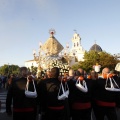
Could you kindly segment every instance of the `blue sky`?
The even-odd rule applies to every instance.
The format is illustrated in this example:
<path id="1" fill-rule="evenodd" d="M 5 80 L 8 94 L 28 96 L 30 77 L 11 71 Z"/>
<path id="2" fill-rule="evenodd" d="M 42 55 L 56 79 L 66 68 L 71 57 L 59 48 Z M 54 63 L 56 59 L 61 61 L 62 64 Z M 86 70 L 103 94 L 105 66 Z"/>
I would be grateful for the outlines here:
<path id="1" fill-rule="evenodd" d="M 33 49 L 38 49 L 40 40 L 43 44 L 49 37 L 49 31 L 52 27 L 56 32 L 55 36 L 58 41 L 65 47 L 65 46 L 68 41 L 71 46 L 71 40 L 73 36 L 75 29 L 79 35 L 80 33 L 81 39 L 81 43 L 84 49 L 88 51 L 92 45 L 96 42 L 105 51 L 112 54 L 120 53 L 120 0 L 0 0 L 0 65 L 7 64 L 16 64 L 20 66 L 24 66 L 24 62 L 33 59 Z"/>

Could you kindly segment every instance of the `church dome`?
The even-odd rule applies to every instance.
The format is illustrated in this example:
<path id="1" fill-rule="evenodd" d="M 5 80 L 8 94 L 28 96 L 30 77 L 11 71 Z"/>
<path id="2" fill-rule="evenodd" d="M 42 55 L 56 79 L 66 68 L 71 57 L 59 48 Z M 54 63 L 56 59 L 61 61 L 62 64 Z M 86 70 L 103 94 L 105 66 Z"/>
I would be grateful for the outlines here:
<path id="1" fill-rule="evenodd" d="M 63 46 L 62 46 L 60 42 L 59 44 L 59 41 L 54 37 L 55 31 L 51 29 L 50 32 L 50 36 L 47 41 L 46 41 L 42 47 L 42 50 L 49 54 L 51 56 L 56 56 L 63 50 Z"/>
<path id="2" fill-rule="evenodd" d="M 88 51 L 92 51 L 93 50 L 98 52 L 102 52 L 102 49 L 99 45 L 95 44 L 90 48 L 91 49 Z"/>

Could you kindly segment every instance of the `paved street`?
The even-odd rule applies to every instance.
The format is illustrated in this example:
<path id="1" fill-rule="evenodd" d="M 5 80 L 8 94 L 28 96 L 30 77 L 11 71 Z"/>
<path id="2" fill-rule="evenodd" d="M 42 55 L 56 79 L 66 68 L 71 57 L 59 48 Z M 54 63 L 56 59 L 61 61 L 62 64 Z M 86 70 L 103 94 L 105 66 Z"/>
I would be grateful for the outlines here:
<path id="1" fill-rule="evenodd" d="M 5 113 L 6 110 L 5 109 L 6 103 L 5 105 L 7 92 L 6 90 L 2 88 L 1 90 L 0 88 L 0 99 L 1 103 L 0 116 L 0 120 L 12 120 L 12 117 L 11 116 L 7 116 L 6 111 Z"/>
<path id="2" fill-rule="evenodd" d="M 7 116 L 7 114 L 5 113 L 0 113 L 0 120 L 12 120 L 12 117 L 11 116 Z"/>
<path id="3" fill-rule="evenodd" d="M 5 111 L 5 104 L 6 100 L 7 90 L 6 90 L 2 88 L 0 90 L 0 101 L 1 105 L 0 108 L 1 106 L 0 113 L 4 113 Z"/>
<path id="4" fill-rule="evenodd" d="M 4 113 L 5 111 L 5 107 L 6 97 L 7 91 L 5 91 L 1 90 L 0 95 L 0 100 L 1 106 L 0 113 Z"/>

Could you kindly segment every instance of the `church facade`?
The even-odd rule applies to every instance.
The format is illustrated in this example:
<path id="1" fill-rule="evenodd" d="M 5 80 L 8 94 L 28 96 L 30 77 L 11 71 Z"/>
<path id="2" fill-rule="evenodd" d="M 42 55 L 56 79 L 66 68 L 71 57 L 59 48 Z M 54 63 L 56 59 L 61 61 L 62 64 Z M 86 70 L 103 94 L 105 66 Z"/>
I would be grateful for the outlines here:
<path id="1" fill-rule="evenodd" d="M 75 57 L 76 57 L 78 61 L 83 61 L 84 59 L 84 55 L 85 51 L 81 44 L 81 38 L 79 34 L 75 33 L 74 34 L 72 38 L 72 49 L 71 47 L 70 53 L 71 55 L 75 55 Z"/>
<path id="2" fill-rule="evenodd" d="M 57 55 L 61 57 L 62 57 L 68 61 L 68 65 L 71 66 L 80 61 L 84 61 L 84 55 L 85 51 L 81 44 L 81 38 L 79 34 L 75 32 L 73 35 L 72 40 L 71 38 L 72 43 L 72 47 L 68 49 L 70 50 L 68 52 L 70 53 L 65 54 L 67 53 L 63 52 L 66 48 L 63 48 L 63 51 Z M 33 59 L 34 60 L 25 61 L 25 65 L 27 68 L 31 68 L 31 66 L 38 67 L 39 64 Z M 50 38 L 49 37 L 47 41 L 50 39 L 51 41 L 56 41 L 54 40 L 55 38 L 53 32 L 50 33 Z M 53 42 L 54 44 L 56 43 L 54 42 Z M 96 47 L 94 44 L 95 48 L 96 48 Z M 68 46 L 67 46 L 65 47 L 70 47 Z M 52 38 L 51 36 L 52 34 Z"/>

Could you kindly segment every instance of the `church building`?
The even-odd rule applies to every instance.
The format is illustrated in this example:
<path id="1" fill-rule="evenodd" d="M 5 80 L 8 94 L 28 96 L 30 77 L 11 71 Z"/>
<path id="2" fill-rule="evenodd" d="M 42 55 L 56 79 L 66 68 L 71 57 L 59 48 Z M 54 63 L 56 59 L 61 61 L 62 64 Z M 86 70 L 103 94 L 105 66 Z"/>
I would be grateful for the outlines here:
<path id="1" fill-rule="evenodd" d="M 81 45 L 81 38 L 80 35 L 76 32 L 73 34 L 73 37 L 72 37 L 71 42 L 72 42 L 72 47 L 70 49 L 69 46 L 66 46 L 66 48 L 63 48 L 63 51 L 61 52 L 60 53 L 58 52 L 59 53 L 58 56 L 62 57 L 68 61 L 68 64 L 70 66 L 74 65 L 76 63 L 80 61 L 84 61 L 84 53 L 85 53 L 85 51 L 84 48 L 82 47 L 82 45 Z M 31 66 L 38 67 L 39 64 L 36 64 L 36 61 L 33 59 L 33 60 L 28 60 L 28 61 L 25 61 L 25 65 L 27 68 L 31 68 Z M 53 33 L 54 31 L 50 32 L 50 36 L 47 41 L 46 41 L 45 44 L 43 45 L 43 47 L 46 46 L 46 42 L 50 39 L 51 41 L 54 41 L 54 42 L 51 43 L 54 43 L 54 44 L 57 43 L 56 47 L 58 45 L 58 42 L 55 41 L 56 40 L 54 36 L 54 33 Z M 95 51 L 102 51 L 101 47 L 98 45 L 96 43 L 90 48 L 90 50 L 95 50 Z M 63 52 L 63 51 L 65 51 L 66 48 L 69 48 L 70 50 L 66 52 L 70 52 L 66 54 L 65 52 Z M 50 48 L 50 50 L 49 50 L 50 53 L 50 50 L 55 51 L 55 49 L 52 48 L 52 49 Z M 62 56 L 59 55 L 61 54 Z M 51 37 L 51 35 L 53 36 Z M 56 49 L 58 49 L 57 47 Z M 63 54 L 61 54 L 63 52 Z M 58 47 L 61 48 L 61 47 Z M 47 63 L 47 60 L 46 63 Z M 52 33 L 52 34 L 51 33 Z M 55 39 L 55 40 L 54 39 Z M 47 47 L 48 48 L 48 47 Z M 59 50 L 58 50 L 59 51 Z M 61 50 L 60 50 L 61 51 Z M 47 55 L 47 54 L 46 54 Z"/>

